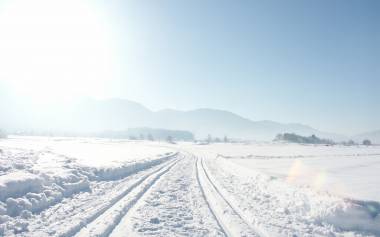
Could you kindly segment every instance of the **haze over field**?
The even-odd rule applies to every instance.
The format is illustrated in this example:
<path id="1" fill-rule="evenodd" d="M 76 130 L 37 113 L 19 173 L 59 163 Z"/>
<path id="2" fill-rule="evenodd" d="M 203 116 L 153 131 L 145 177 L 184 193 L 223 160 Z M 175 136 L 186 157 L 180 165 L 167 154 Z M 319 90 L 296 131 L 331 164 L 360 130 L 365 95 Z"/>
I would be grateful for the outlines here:
<path id="1" fill-rule="evenodd" d="M 12 132 L 21 132 L 28 134 L 60 134 L 83 135 L 100 134 L 106 131 L 125 131 L 132 128 L 145 127 L 178 130 L 186 130 L 192 132 L 196 139 L 205 139 L 209 135 L 221 138 L 225 136 L 236 139 L 258 140 L 269 141 L 273 140 L 277 134 L 287 132 L 308 136 L 312 134 L 337 141 L 347 140 L 351 136 L 324 132 L 306 125 L 295 123 L 287 124 L 269 120 L 253 121 L 227 111 L 211 109 L 199 109 L 188 111 L 184 111 L 169 109 L 156 111 L 152 111 L 140 104 L 131 101 L 119 99 L 97 100 L 89 99 L 81 100 L 70 104 L 66 104 L 56 107 L 51 106 L 40 107 L 38 114 L 35 107 L 26 102 L 22 104 L 11 104 L 12 98 L 3 99 L 0 108 L 4 113 L 0 120 L 0 125 Z M 360 143 L 363 139 L 370 139 L 375 143 L 380 143 L 378 133 L 372 132 L 351 137 Z"/>
<path id="2" fill-rule="evenodd" d="M 307 125 L 321 131 L 349 136 L 380 129 L 379 90 L 380 86 L 379 57 L 379 2 L 374 0 L 358 1 L 332 1 L 310 2 L 298 0 L 290 3 L 273 1 L 262 3 L 257 1 L 233 3 L 226 1 L 194 1 L 183 3 L 168 1 L 151 3 L 139 2 L 66 1 L 58 3 L 42 0 L 32 2 L 19 0 L 13 1 L 6 0 L 0 2 L 0 96 L 7 94 L 13 95 L 11 100 L 1 97 L 1 105 L 8 110 L 24 101 L 28 101 L 27 110 L 43 113 L 48 104 L 55 108 L 48 108 L 50 117 L 70 117 L 61 102 L 82 100 L 87 97 L 96 99 L 119 98 L 135 101 L 154 111 L 160 111 L 157 115 L 171 113 L 167 109 L 190 111 L 206 108 L 228 111 L 254 121 L 268 120 L 283 123 L 298 123 Z M 143 121 L 146 108 L 141 108 L 139 115 Z M 230 135 L 244 135 L 238 131 Z M 231 133 L 227 127 L 225 133 Z M 207 131 L 200 133 L 203 137 Z"/>

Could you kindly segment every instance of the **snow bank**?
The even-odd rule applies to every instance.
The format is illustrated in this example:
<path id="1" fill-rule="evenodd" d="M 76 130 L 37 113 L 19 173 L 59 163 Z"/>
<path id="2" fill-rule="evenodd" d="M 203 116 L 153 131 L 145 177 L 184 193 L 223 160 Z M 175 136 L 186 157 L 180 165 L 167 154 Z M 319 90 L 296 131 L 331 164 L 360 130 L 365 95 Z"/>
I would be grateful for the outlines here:
<path id="1" fill-rule="evenodd" d="M 10 197 L 18 197 L 24 195 L 29 192 L 40 192 L 42 188 L 42 184 L 43 180 L 37 175 L 22 171 L 15 171 L 17 172 L 12 172 L 5 175 L 0 176 L 0 201 L 4 201 Z"/>
<path id="2" fill-rule="evenodd" d="M 335 227 L 343 230 L 350 231 L 359 231 L 368 232 L 376 235 L 380 235 L 380 203 L 372 201 L 352 200 L 347 200 L 343 204 L 333 207 L 331 211 L 324 216 L 321 216 L 321 221 L 323 221 L 331 224 Z"/>
<path id="3" fill-rule="evenodd" d="M 166 152 L 143 159 L 140 156 L 133 160 L 132 157 L 126 157 L 122 160 L 105 162 L 106 165 L 100 166 L 85 165 L 84 162 L 79 162 L 74 158 L 54 153 L 49 150 L 43 150 L 37 151 L 14 148 L 0 147 L 4 152 L 0 154 L 0 237 L 4 234 L 11 233 L 17 234 L 28 230 L 29 220 L 32 216 L 42 212 L 52 206 L 63 201 L 66 198 L 70 198 L 80 192 L 91 192 L 98 182 L 111 181 L 115 181 L 162 163 L 174 157 L 178 153 Z"/>
<path id="4" fill-rule="evenodd" d="M 62 200 L 63 197 L 69 197 L 76 193 L 83 191 L 88 191 L 90 187 L 87 177 L 83 175 L 72 165 L 67 164 L 72 162 L 70 159 L 55 155 L 48 152 L 37 152 L 21 149 L 2 148 L 3 152 L 0 156 L 0 217 L 5 215 L 13 217 L 19 216 L 23 218 L 28 218 L 33 213 L 38 213 L 56 203 Z M 49 165 L 55 163 L 55 167 L 46 166 L 46 160 Z"/>
<path id="5" fill-rule="evenodd" d="M 27 217 L 32 213 L 37 213 L 62 200 L 63 197 L 69 197 L 76 193 L 83 191 L 90 191 L 89 180 L 80 178 L 77 182 L 64 182 L 60 185 L 52 183 L 48 186 L 43 184 L 50 184 L 45 180 L 44 180 L 39 176 L 32 174 L 17 172 L 1 177 L 6 180 L 5 185 L 0 185 L 1 198 L 0 205 L 0 215 L 18 216 L 20 215 Z M 25 211 L 29 211 L 26 214 Z"/>
<path id="6" fill-rule="evenodd" d="M 93 175 L 91 175 L 91 179 L 94 179 L 99 181 L 120 179 L 130 175 L 159 164 L 170 159 L 174 157 L 178 153 L 166 153 L 165 156 L 153 159 L 137 160 L 139 161 L 125 163 L 119 166 L 108 167 L 94 168 L 92 170 Z"/>

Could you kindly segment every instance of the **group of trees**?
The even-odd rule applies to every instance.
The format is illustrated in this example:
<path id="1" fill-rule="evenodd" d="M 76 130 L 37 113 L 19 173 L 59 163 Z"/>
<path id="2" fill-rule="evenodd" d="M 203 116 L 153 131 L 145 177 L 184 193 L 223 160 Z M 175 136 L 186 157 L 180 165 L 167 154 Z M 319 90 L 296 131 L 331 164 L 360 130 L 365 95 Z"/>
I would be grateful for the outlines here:
<path id="1" fill-rule="evenodd" d="M 209 133 L 206 139 L 207 142 L 210 143 L 219 143 L 223 142 L 225 143 L 229 142 L 229 140 L 227 136 L 224 136 L 223 139 L 222 139 L 218 137 L 212 137 L 211 133 L 210 135 Z"/>
<path id="2" fill-rule="evenodd" d="M 335 143 L 331 140 L 327 139 L 323 139 L 319 138 L 315 135 L 307 136 L 309 137 L 299 135 L 292 133 L 286 133 L 282 134 L 278 134 L 275 139 L 277 141 L 284 141 L 296 143 L 313 144 L 333 144 Z"/>
<path id="3" fill-rule="evenodd" d="M 114 138 L 128 138 L 132 140 L 148 140 L 152 141 L 156 140 L 187 141 L 191 141 L 195 139 L 192 133 L 187 131 L 177 130 L 158 129 L 148 128 L 132 128 L 122 131 L 105 131 L 97 136 L 103 137 Z"/>
<path id="4" fill-rule="evenodd" d="M 354 145 L 358 145 L 358 143 L 356 143 L 356 142 L 352 140 L 347 140 L 349 141 L 343 141 L 342 144 L 345 145 L 350 146 Z M 364 139 L 361 144 L 364 145 L 368 146 L 372 145 L 372 142 L 368 139 Z"/>
<path id="5" fill-rule="evenodd" d="M 155 141 L 155 139 L 152 134 L 151 135 L 150 133 L 145 136 L 144 134 L 140 134 L 137 138 L 137 136 L 132 136 L 134 135 L 129 136 L 129 139 L 132 140 L 144 140 Z M 174 138 L 170 135 L 169 135 L 164 139 L 158 139 L 160 140 L 164 140 L 170 143 L 174 143 L 172 144 L 176 143 L 174 142 Z"/>
<path id="6" fill-rule="evenodd" d="M 278 134 L 274 140 L 277 141 L 284 141 L 296 143 L 313 144 L 327 144 L 331 145 L 336 143 L 335 142 L 331 140 L 318 138 L 317 136 L 313 135 L 306 137 L 307 136 L 302 136 L 292 133 L 285 133 L 283 134 Z M 351 140 L 349 140 L 341 143 L 341 144 L 350 146 L 353 145 L 358 145 L 355 141 Z M 366 139 L 362 141 L 362 145 L 368 145 L 366 146 L 372 145 L 371 141 L 368 139 Z"/>
<path id="7" fill-rule="evenodd" d="M 372 145 L 372 142 L 368 139 L 364 139 L 366 140 L 363 140 L 362 144 L 365 145 L 370 146 L 368 145 Z"/>
<path id="8" fill-rule="evenodd" d="M 154 141 L 155 139 L 152 134 L 148 133 L 150 134 L 146 134 L 146 137 L 145 135 L 141 133 L 142 134 L 137 135 L 139 136 L 133 135 L 129 135 L 128 139 L 129 138 L 131 140 L 145 140 Z"/>

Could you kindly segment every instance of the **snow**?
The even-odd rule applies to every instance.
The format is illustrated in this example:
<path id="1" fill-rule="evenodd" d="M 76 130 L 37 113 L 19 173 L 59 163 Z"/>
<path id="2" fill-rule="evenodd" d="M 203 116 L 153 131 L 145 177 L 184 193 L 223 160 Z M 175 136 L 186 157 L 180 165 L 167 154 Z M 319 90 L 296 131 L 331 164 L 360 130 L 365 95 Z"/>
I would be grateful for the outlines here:
<path id="1" fill-rule="evenodd" d="M 307 185 L 317 190 L 326 190 L 337 195 L 358 199 L 380 201 L 380 181 L 378 174 L 380 167 L 380 146 L 343 146 L 339 145 L 333 146 L 271 143 L 271 144 L 236 145 L 221 149 L 216 148 L 220 155 L 229 159 L 235 163 L 253 170 L 259 171 L 274 177 L 282 179 L 287 182 L 298 184 Z"/>
<path id="2" fill-rule="evenodd" d="M 284 179 L 286 182 L 307 185 L 312 187 L 317 190 L 327 190 L 336 195 L 350 197 L 356 199 L 373 200 L 380 201 L 380 191 L 379 193 L 380 181 L 378 178 L 378 170 L 380 170 L 380 159 L 372 156 L 368 157 L 363 156 L 359 158 L 355 157 L 321 157 L 310 159 L 278 159 L 269 161 L 267 160 L 254 160 L 239 159 L 232 161 L 242 166 L 261 171 L 275 177 Z"/>
<path id="3" fill-rule="evenodd" d="M 165 147 L 166 143 L 161 144 L 157 142 L 137 141 L 133 141 L 118 139 L 86 138 L 67 138 L 45 137 L 30 137 L 10 136 L 10 138 L 1 141 L 1 145 L 8 147 L 48 151 L 68 157 L 74 157 L 77 163 L 88 166 L 103 167 L 106 165 L 111 165 L 126 161 L 143 159 L 173 151 Z"/>
<path id="4" fill-rule="evenodd" d="M 108 141 L 97 139 L 58 139 L 38 137 L 14 137 L 7 140 L 1 140 L 0 147 L 3 151 L 0 156 L 0 232 L 14 233 L 25 232 L 29 224 L 26 220 L 66 200 L 71 198 L 80 193 L 93 192 L 93 182 L 102 182 L 108 180 L 118 180 L 167 161 L 177 154 L 173 150 L 159 146 L 153 149 L 150 143 L 133 143 L 121 141 Z M 107 159 L 99 159 L 106 153 L 111 157 Z"/>
<path id="5" fill-rule="evenodd" d="M 252 169 L 243 167 L 228 160 L 220 160 L 216 163 L 209 164 L 218 180 L 222 180 L 221 186 L 230 193 L 234 194 L 231 202 L 235 203 L 253 222 L 264 233 L 269 236 L 285 236 L 296 233 L 299 236 L 319 236 L 338 235 L 341 230 L 358 232 L 365 231 L 380 234 L 380 219 L 378 215 L 380 211 L 376 202 L 374 206 L 369 202 L 364 201 L 360 202 L 347 200 L 326 192 L 317 191 L 308 187 L 301 187 L 285 182 L 272 176 L 269 176 L 259 172 L 252 172 Z M 369 204 L 374 209 L 372 214 L 369 206 Z"/>
<path id="6" fill-rule="evenodd" d="M 208 166 L 223 190 L 227 190 L 226 196 L 231 196 L 231 202 L 236 204 L 240 210 L 245 210 L 243 215 L 247 215 L 260 230 L 270 236 L 287 236 L 295 233 L 301 236 L 315 236 L 338 235 L 339 231 L 358 233 L 368 233 L 380 235 L 380 207 L 379 190 L 380 184 L 378 173 L 380 161 L 380 147 L 354 146 L 356 147 L 338 146 L 308 145 L 274 143 L 255 143 L 251 144 L 214 144 L 207 147 L 203 146 L 191 149 L 200 156 L 208 156 Z M 289 226 L 293 229 L 288 231 Z"/>
<path id="7" fill-rule="evenodd" d="M 132 236 L 143 236 L 141 235 L 160 236 L 224 236 L 222 229 L 219 227 L 217 222 L 210 213 L 206 202 L 200 189 L 195 176 L 196 168 L 194 165 L 194 158 L 184 157 L 165 175 L 165 179 L 150 190 L 142 201 L 137 204 L 130 213 L 123 218 L 118 226 L 113 231 L 110 236 L 113 237 L 118 237 L 125 236 L 125 232 Z"/>
<path id="8" fill-rule="evenodd" d="M 29 192 L 37 192 L 41 191 L 42 187 L 42 179 L 38 176 L 27 172 L 19 171 L 14 171 L 16 172 L 11 172 L 6 175 L 0 176 L 0 201 L 4 201 L 10 197 L 16 197 L 24 195 Z"/>
<path id="9" fill-rule="evenodd" d="M 159 142 L 79 138 L 23 137 L 14 136 L 9 139 L 0 141 L 0 199 L 0 236 L 147 236 L 346 236 L 380 236 L 380 201 L 379 190 L 380 146 L 332 146 L 277 143 L 228 143 L 199 145 L 191 143 L 170 144 Z"/>

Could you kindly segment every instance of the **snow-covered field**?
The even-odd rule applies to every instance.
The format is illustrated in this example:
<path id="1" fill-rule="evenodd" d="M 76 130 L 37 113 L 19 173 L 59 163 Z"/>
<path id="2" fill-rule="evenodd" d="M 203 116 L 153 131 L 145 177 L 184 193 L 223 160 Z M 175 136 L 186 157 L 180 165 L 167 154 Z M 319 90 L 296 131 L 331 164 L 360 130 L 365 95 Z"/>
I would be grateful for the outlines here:
<path id="1" fill-rule="evenodd" d="M 273 143 L 269 144 L 263 142 L 262 144 L 244 145 L 237 144 L 228 146 L 217 144 L 211 150 L 215 153 L 243 167 L 261 172 L 289 183 L 293 183 L 307 185 L 316 190 L 326 190 L 337 195 L 359 199 L 378 201 L 380 202 L 380 177 L 378 172 L 380 169 L 380 146 L 349 146 L 337 145 L 333 146 L 315 145 L 305 145 Z"/>
<path id="2" fill-rule="evenodd" d="M 190 143 L 169 144 L 162 142 L 156 142 L 82 138 L 13 137 L 0 141 L 0 236 L 146 236 L 345 236 L 380 236 L 380 174 L 380 146 L 319 146 L 271 143 L 197 145 Z"/>

